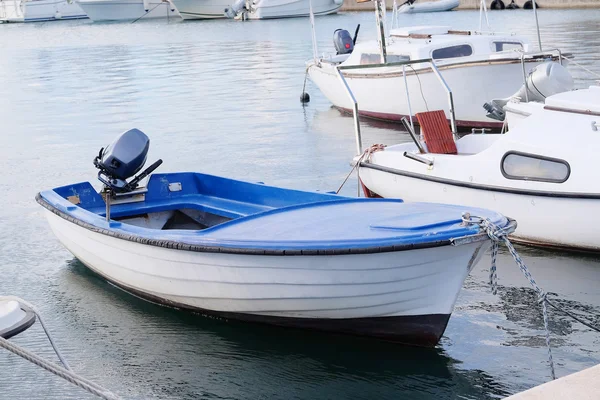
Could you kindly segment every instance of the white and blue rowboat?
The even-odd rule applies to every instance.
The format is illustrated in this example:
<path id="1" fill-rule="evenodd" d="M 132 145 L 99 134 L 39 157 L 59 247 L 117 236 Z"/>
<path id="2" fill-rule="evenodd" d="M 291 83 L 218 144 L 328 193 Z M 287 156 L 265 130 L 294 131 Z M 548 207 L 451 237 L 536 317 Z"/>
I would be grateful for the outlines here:
<path id="1" fill-rule="evenodd" d="M 90 269 L 124 290 L 153 302 L 225 318 L 372 337 L 415 345 L 434 346 L 442 336 L 465 278 L 490 243 L 487 235 L 476 225 L 462 224 L 463 211 L 486 218 L 511 232 L 516 222 L 496 213 L 479 209 L 437 204 L 405 203 L 401 200 L 349 198 L 331 194 L 286 189 L 198 173 L 153 173 L 144 188 L 137 187 L 140 175 L 126 182 L 144 166 L 149 139 L 139 130 L 129 130 L 100 154 L 95 161 L 104 189 L 99 194 L 89 182 L 76 183 L 38 193 L 37 200 L 45 209 L 50 226 L 62 244 Z M 153 170 L 161 161 L 148 168 Z"/>

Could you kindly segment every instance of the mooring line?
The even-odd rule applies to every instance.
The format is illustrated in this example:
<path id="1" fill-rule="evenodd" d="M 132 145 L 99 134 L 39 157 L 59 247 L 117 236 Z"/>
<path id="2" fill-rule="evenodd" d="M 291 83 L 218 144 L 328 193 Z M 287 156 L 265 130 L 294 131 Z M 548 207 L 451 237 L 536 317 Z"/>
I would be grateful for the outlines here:
<path id="1" fill-rule="evenodd" d="M 522 259 L 508 238 L 508 232 L 492 223 L 489 218 L 482 218 L 465 213 L 462 217 L 463 223 L 468 224 L 477 224 L 485 231 L 492 241 L 492 246 L 491 263 L 489 279 L 493 294 L 497 294 L 497 275 L 496 260 L 500 241 L 505 244 L 516 263 L 529 282 L 538 296 L 538 302 L 542 305 L 543 321 L 544 323 L 546 344 L 548 351 L 548 360 L 551 372 L 552 380 L 556 379 L 555 369 L 552 354 L 550 343 L 550 333 L 548 323 L 547 304 L 569 316 L 587 327 L 596 331 L 600 332 L 600 328 L 594 326 L 589 323 L 584 321 L 549 301 L 547 297 L 547 293 L 539 287 Z"/>

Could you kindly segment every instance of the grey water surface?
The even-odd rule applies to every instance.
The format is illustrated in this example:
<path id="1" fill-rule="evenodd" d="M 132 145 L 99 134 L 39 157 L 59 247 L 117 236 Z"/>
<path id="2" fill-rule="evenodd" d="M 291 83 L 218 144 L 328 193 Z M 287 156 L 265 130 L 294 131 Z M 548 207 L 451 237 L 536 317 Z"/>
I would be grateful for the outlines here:
<path id="1" fill-rule="evenodd" d="M 550 380 L 541 315 L 535 296 L 507 253 L 499 254 L 500 295 L 492 296 L 487 283 L 489 256 L 479 263 L 466 283 L 442 341 L 436 349 L 413 348 L 361 339 L 345 338 L 208 319 L 149 304 L 112 287 L 75 260 L 53 237 L 34 198 L 37 191 L 77 181 L 95 180 L 92 158 L 119 133 L 134 126 L 146 132 L 153 140 L 149 160 L 163 158 L 162 171 L 199 171 L 294 188 L 327 191 L 336 190 L 348 172 L 355 149 L 351 118 L 338 113 L 309 81 L 307 89 L 313 100 L 303 108 L 299 102 L 304 76 L 304 62 L 312 56 L 309 19 L 240 22 L 227 20 L 188 22 L 165 20 L 97 24 L 87 20 L 0 25 L 0 294 L 16 294 L 37 305 L 74 370 L 128 399 L 497 399 Z M 600 320 L 600 265 L 598 257 L 518 247 L 541 287 L 563 299 L 558 303 L 598 324 Z M 572 53 L 576 61 L 598 74 L 600 70 L 600 10 L 541 10 L 539 14 L 544 46 Z M 0 399 L 90 399 L 86 393 L 0 348 Z M 551 339 L 559 377 L 600 362 L 600 336 L 550 309 Z M 332 51 L 332 30 L 362 24 L 359 41 L 375 37 L 374 14 L 366 13 L 343 13 L 316 19 L 319 52 Z M 401 17 L 400 25 L 445 24 L 471 30 L 479 26 L 477 12 L 465 11 Z M 535 41 L 534 19 L 530 10 L 490 12 L 492 29 L 524 33 Z M 363 121 L 364 144 L 405 142 L 410 138 L 394 125 Z M 51 359 L 56 359 L 38 323 L 13 341 Z M 589 85 L 597 78 L 570 65 L 578 87 Z M 352 177 L 341 193 L 356 195 L 356 179 Z M 548 217 L 566 225 L 559 210 Z"/>

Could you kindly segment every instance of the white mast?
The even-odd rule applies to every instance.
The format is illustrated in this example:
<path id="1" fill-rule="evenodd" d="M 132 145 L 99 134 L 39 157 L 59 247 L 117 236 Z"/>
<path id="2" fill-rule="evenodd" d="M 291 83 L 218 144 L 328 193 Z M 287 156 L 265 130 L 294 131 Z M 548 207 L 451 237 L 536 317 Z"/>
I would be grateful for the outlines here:
<path id="1" fill-rule="evenodd" d="M 309 0 L 309 14 L 311 25 L 312 38 L 313 52 L 313 56 L 315 64 L 318 62 L 318 57 L 317 42 L 316 37 L 315 26 L 314 15 L 312 5 L 312 0 Z"/>
<path id="2" fill-rule="evenodd" d="M 385 9 L 385 0 L 374 0 L 376 5 L 375 9 L 376 15 L 376 20 L 378 35 L 378 40 L 380 49 L 381 63 L 386 63 L 387 57 L 386 43 L 385 34 L 385 15 L 384 17 Z"/>
<path id="3" fill-rule="evenodd" d="M 538 38 L 539 50 L 541 53 L 542 49 L 542 45 L 540 31 L 538 17 L 537 12 L 537 8 L 536 1 L 534 0 L 532 0 L 533 9 L 535 17 L 536 27 L 537 34 Z"/>
<path id="4" fill-rule="evenodd" d="M 487 10 L 487 6 L 486 5 L 485 0 L 481 0 L 480 3 L 480 18 L 479 31 L 482 32 L 483 30 L 483 17 L 485 17 L 487 29 L 489 31 L 491 30 L 490 27 Z"/>

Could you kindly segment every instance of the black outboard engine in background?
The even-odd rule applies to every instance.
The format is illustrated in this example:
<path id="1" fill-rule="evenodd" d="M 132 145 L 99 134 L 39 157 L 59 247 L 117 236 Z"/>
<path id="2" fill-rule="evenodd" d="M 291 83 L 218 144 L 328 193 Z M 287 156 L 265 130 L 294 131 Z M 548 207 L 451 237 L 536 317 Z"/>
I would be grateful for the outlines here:
<path id="1" fill-rule="evenodd" d="M 340 29 L 336 29 L 333 36 L 333 40 L 337 55 L 344 54 L 349 54 L 353 52 L 354 46 L 354 42 L 350 34 L 347 30 Z"/>
<path id="2" fill-rule="evenodd" d="M 132 129 L 122 134 L 108 146 L 100 150 L 99 154 L 94 160 L 95 167 L 99 169 L 98 178 L 110 191 L 123 193 L 135 190 L 139 182 L 162 164 L 162 160 L 158 160 L 143 172 L 129 182 L 125 181 L 129 178 L 133 176 L 142 169 L 146 161 L 149 148 L 150 140 L 144 133 L 137 129 Z"/>

